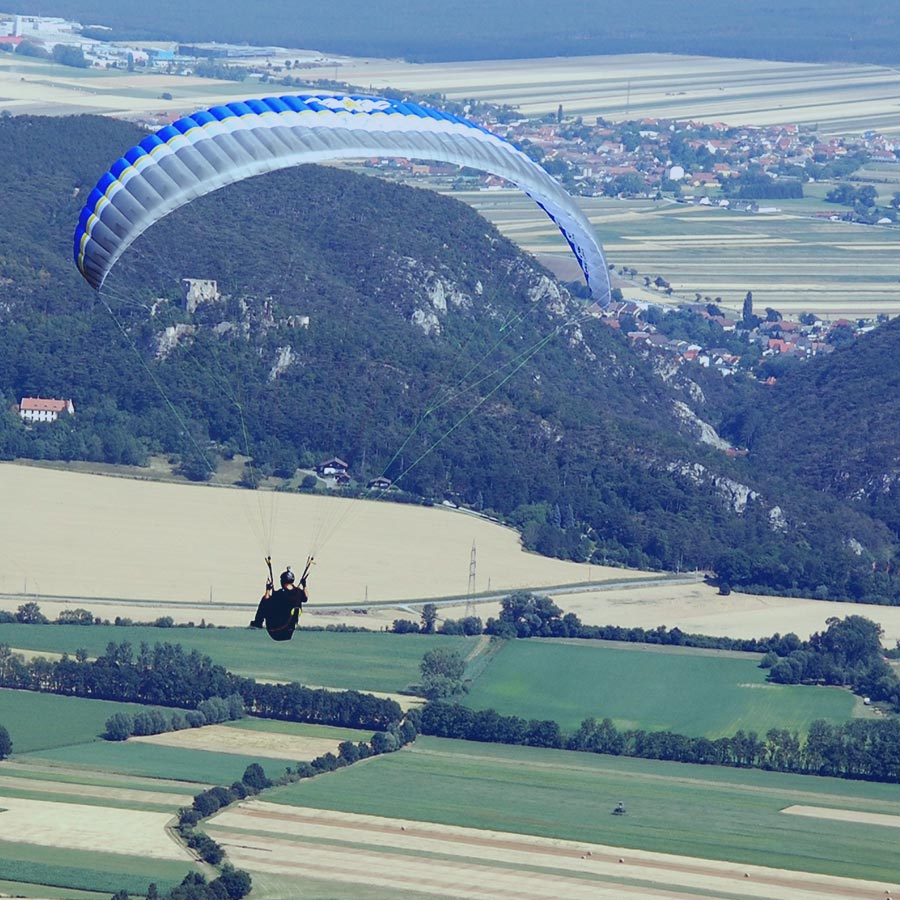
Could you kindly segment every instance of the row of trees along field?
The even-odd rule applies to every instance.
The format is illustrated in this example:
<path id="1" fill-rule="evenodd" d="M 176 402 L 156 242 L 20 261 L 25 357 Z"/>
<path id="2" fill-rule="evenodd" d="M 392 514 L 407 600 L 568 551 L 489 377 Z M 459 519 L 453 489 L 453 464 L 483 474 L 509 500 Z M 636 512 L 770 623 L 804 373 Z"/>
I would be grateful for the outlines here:
<path id="1" fill-rule="evenodd" d="M 142 642 L 138 654 L 128 641 L 117 644 L 111 641 L 103 654 L 91 661 L 83 651 L 54 661 L 39 657 L 27 662 L 21 654 L 12 652 L 8 645 L 0 645 L 0 686 L 90 698 L 177 707 L 192 710 L 213 698 L 240 697 L 247 712 L 260 717 L 381 730 L 402 719 L 401 709 L 395 701 L 353 691 L 331 691 L 307 688 L 299 684 L 261 684 L 252 679 L 234 675 L 195 650 L 188 652 L 178 644 L 158 643 L 152 647 Z"/>
<path id="2" fill-rule="evenodd" d="M 900 780 L 900 721 L 895 717 L 878 720 L 854 720 L 836 725 L 820 720 L 813 722 L 807 737 L 782 729 L 772 729 L 762 738 L 755 732 L 739 731 L 732 736 L 715 739 L 691 737 L 668 731 L 649 732 L 642 729 L 618 729 L 610 719 L 586 719 L 575 733 L 567 737 L 553 720 L 527 720 L 514 716 L 504 716 L 491 709 L 474 711 L 460 704 L 438 701 L 427 704 L 422 710 L 421 733 L 448 738 L 552 748 L 700 764 L 731 766 L 889 782 Z"/>

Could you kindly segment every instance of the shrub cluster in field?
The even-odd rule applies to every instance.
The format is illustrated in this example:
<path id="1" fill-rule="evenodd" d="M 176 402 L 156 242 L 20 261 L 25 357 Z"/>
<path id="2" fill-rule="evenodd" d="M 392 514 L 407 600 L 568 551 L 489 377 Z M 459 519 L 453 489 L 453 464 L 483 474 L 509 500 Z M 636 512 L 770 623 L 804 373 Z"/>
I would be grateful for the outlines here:
<path id="1" fill-rule="evenodd" d="M 770 668 L 769 681 L 785 684 L 816 683 L 850 686 L 856 693 L 867 695 L 873 699 L 891 702 L 896 708 L 900 708 L 900 680 L 886 659 L 881 643 L 882 629 L 877 623 L 858 615 L 853 615 L 840 620 L 835 617 L 827 619 L 828 628 L 823 632 L 812 635 L 809 641 L 801 642 L 787 654 L 766 653 L 761 665 Z"/>
<path id="2" fill-rule="evenodd" d="M 242 697 L 237 693 L 226 698 L 212 697 L 200 702 L 195 710 L 189 710 L 183 713 L 177 711 L 167 716 L 162 710 L 156 709 L 139 712 L 133 715 L 121 712 L 116 713 L 107 720 L 103 736 L 106 740 L 123 741 L 132 736 L 143 736 L 200 727 L 239 719 L 244 716 L 244 706 Z"/>
<path id="3" fill-rule="evenodd" d="M 203 621 L 197 626 L 192 622 L 177 624 L 171 616 L 161 616 L 151 621 L 143 622 L 134 622 L 131 618 L 116 616 L 113 621 L 96 616 L 90 611 L 81 607 L 61 610 L 55 621 L 51 621 L 41 610 L 39 604 L 34 601 L 27 601 L 19 606 L 14 614 L 0 609 L 0 623 L 5 624 L 17 623 L 46 625 L 53 624 L 89 626 L 93 625 L 140 626 L 164 628 L 184 627 L 197 627 L 202 628 L 215 627 Z"/>
<path id="4" fill-rule="evenodd" d="M 252 885 L 250 874 L 227 864 L 222 866 L 220 875 L 210 882 L 201 872 L 190 872 L 181 883 L 164 895 L 159 894 L 156 883 L 151 883 L 148 887 L 146 895 L 147 900 L 240 900 L 250 892 Z M 132 900 L 127 890 L 120 890 L 112 895 L 112 900 Z"/>

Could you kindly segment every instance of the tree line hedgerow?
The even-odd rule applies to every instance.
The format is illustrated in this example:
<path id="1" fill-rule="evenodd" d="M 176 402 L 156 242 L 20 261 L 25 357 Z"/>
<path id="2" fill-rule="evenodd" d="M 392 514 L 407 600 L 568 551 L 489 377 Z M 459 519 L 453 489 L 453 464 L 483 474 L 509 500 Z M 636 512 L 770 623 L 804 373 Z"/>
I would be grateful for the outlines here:
<path id="1" fill-rule="evenodd" d="M 714 739 L 691 737 L 667 731 L 650 732 L 640 729 L 618 729 L 608 717 L 599 723 L 593 718 L 587 718 L 573 735 L 565 736 L 554 721 L 525 720 L 515 716 L 504 716 L 491 709 L 475 711 L 461 705 L 441 701 L 427 704 L 422 710 L 421 733 L 446 738 L 551 748 L 699 764 L 730 766 L 888 782 L 900 780 L 900 719 L 893 717 L 877 720 L 858 719 L 836 725 L 820 720 L 813 722 L 805 738 L 784 729 L 770 729 L 763 739 L 755 732 L 738 731 L 733 736 Z"/>
<path id="2" fill-rule="evenodd" d="M 253 679 L 234 675 L 196 650 L 187 651 L 180 645 L 159 642 L 152 647 L 143 642 L 136 655 L 131 644 L 110 642 L 103 654 L 90 661 L 83 652 L 54 661 L 39 657 L 27 662 L 21 654 L 13 653 L 7 645 L 0 645 L 0 686 L 74 696 L 197 710 L 204 701 L 239 696 L 247 712 L 258 717 L 380 730 L 401 719 L 402 713 L 397 702 L 354 691 L 332 691 L 308 688 L 298 684 L 260 684 Z"/>

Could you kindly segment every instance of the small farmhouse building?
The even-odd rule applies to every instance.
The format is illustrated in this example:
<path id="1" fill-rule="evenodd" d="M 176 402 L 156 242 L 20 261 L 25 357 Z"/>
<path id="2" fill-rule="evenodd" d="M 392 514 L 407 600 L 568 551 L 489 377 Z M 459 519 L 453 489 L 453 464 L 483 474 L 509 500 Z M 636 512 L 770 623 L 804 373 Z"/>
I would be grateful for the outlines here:
<path id="1" fill-rule="evenodd" d="M 368 489 L 384 491 L 392 487 L 392 481 L 386 477 L 380 476 L 366 483 Z"/>
<path id="2" fill-rule="evenodd" d="M 320 463 L 316 467 L 317 473 L 321 476 L 327 476 L 346 475 L 349 467 L 347 462 L 337 457 L 333 457 Z"/>
<path id="3" fill-rule="evenodd" d="M 24 422 L 54 422 L 63 414 L 74 415 L 74 405 L 71 399 L 67 400 L 23 397 L 19 406 L 19 414 Z"/>

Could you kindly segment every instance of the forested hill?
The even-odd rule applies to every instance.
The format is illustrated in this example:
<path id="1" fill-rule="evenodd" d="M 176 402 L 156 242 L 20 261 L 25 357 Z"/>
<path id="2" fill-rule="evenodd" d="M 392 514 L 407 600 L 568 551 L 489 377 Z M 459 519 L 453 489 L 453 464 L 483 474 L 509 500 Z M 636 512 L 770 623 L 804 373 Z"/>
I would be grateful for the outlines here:
<path id="1" fill-rule="evenodd" d="M 585 308 L 471 209 L 451 199 L 331 168 L 305 167 L 253 179 L 192 203 L 147 231 L 117 266 L 98 300 L 71 263 L 71 237 L 83 200 L 101 171 L 140 134 L 122 123 L 85 118 L 0 119 L 0 359 L 0 394 L 7 408 L 23 395 L 73 397 L 78 412 L 72 420 L 26 429 L 12 412 L 0 417 L 0 456 L 142 462 L 151 451 L 176 454 L 186 474 L 198 478 L 222 456 L 249 451 L 260 469 L 282 475 L 336 453 L 362 482 L 385 471 L 416 495 L 439 500 L 448 495 L 519 525 L 527 545 L 550 555 L 642 566 L 719 569 L 735 584 L 779 591 L 894 602 L 900 598 L 882 564 L 894 555 L 895 535 L 873 517 L 815 491 L 800 489 L 786 466 L 751 477 L 748 464 L 700 442 L 697 417 L 720 416 L 722 400 L 735 390 L 715 373 L 691 368 L 693 381 L 656 368 L 631 350 L 623 336 Z M 179 285 L 182 278 L 215 279 L 219 290 L 188 311 Z"/>
<path id="2" fill-rule="evenodd" d="M 847 347 L 807 365 L 794 367 L 788 377 L 783 377 L 769 391 L 764 405 L 747 406 L 731 418 L 735 439 L 748 446 L 757 470 L 781 470 L 802 487 L 835 495 L 887 522 L 896 534 L 900 535 L 900 346 L 900 318 L 895 318 Z"/>

